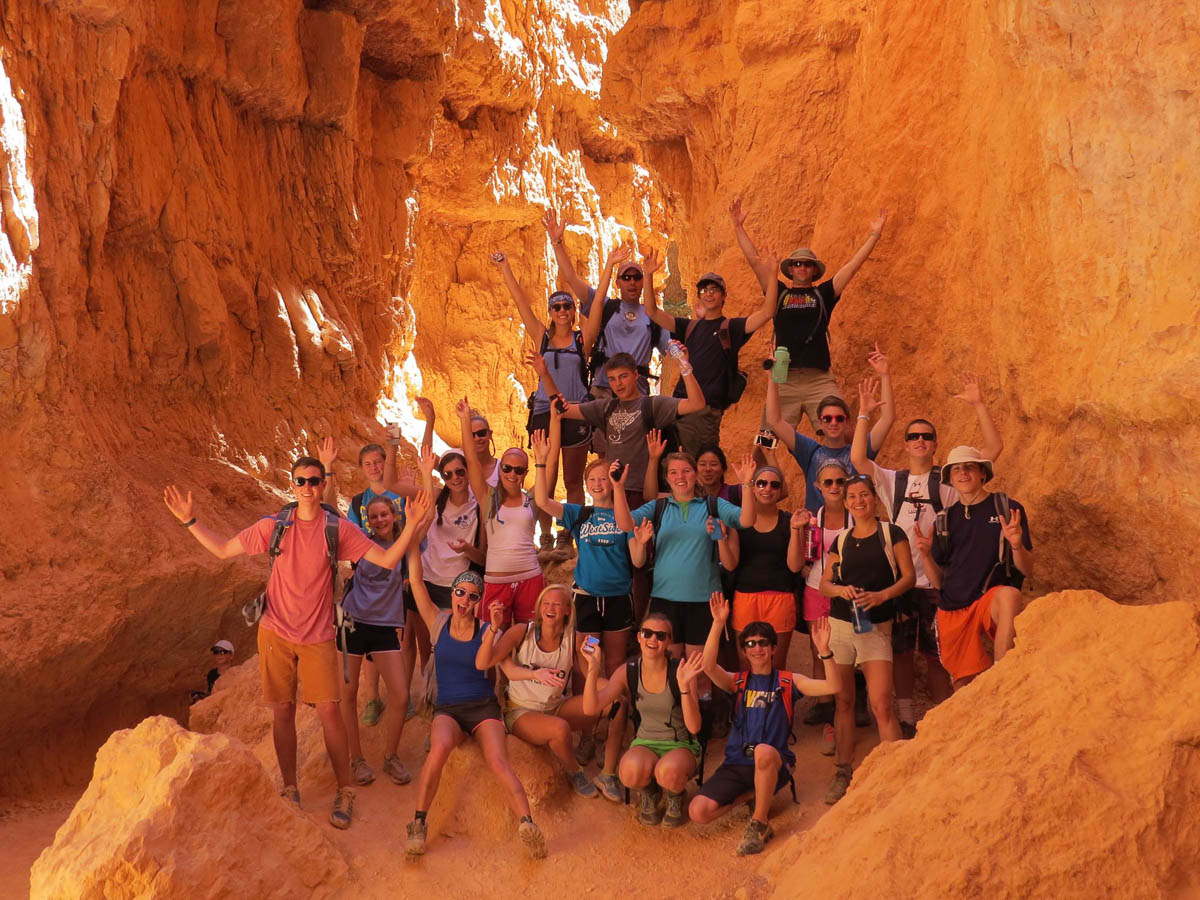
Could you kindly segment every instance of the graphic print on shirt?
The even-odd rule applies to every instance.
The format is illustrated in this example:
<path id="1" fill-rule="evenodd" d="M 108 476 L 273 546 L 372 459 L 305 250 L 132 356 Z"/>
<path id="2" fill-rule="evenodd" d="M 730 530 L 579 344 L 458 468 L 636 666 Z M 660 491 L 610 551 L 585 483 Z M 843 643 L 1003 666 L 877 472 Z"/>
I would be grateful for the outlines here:
<path id="1" fill-rule="evenodd" d="M 774 690 L 767 691 L 746 689 L 745 694 L 745 708 L 750 709 L 752 708 L 763 709 L 769 708 L 777 696 L 778 692 Z"/>
<path id="2" fill-rule="evenodd" d="M 606 546 L 617 544 L 618 539 L 626 539 L 625 533 L 616 525 L 615 521 L 597 521 L 593 516 L 579 528 L 579 540 L 596 545 Z"/>
<path id="3" fill-rule="evenodd" d="M 800 309 L 810 309 L 817 307 L 817 298 L 815 293 L 801 292 L 793 290 L 789 290 L 785 296 L 780 308 L 789 310 Z"/>
<path id="4" fill-rule="evenodd" d="M 625 430 L 641 420 L 641 408 L 639 404 L 630 410 L 614 409 L 609 417 L 607 433 L 607 441 L 611 444 L 622 444 L 622 435 Z"/>

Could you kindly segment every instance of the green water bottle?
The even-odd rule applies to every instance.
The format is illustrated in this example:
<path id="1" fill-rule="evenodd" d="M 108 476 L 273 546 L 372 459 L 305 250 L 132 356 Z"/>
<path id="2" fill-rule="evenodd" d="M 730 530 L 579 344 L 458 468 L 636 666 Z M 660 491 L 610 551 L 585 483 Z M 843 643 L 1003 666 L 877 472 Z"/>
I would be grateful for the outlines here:
<path id="1" fill-rule="evenodd" d="M 786 383 L 790 359 L 790 353 L 786 347 L 781 346 L 776 348 L 774 355 L 774 363 L 771 369 L 771 377 L 773 381 L 779 384 Z"/>

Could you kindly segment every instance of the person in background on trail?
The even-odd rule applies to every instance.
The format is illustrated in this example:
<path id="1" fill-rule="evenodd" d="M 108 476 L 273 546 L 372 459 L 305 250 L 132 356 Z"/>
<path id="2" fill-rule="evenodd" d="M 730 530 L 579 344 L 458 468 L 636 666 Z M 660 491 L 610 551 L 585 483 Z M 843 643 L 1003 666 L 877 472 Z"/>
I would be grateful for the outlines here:
<path id="1" fill-rule="evenodd" d="M 830 599 L 831 648 L 840 686 L 835 699 L 836 770 L 824 801 L 832 805 L 842 798 L 851 782 L 855 735 L 855 664 L 861 665 L 881 741 L 900 740 L 901 733 L 893 707 L 894 696 L 891 634 L 895 599 L 907 592 L 915 581 L 907 537 L 902 529 L 888 522 L 881 522 L 876 514 L 878 498 L 874 484 L 868 476 L 856 475 L 846 485 L 846 506 L 854 521 L 827 550 L 820 591 Z"/>
<path id="2" fill-rule="evenodd" d="M 618 700 L 628 704 L 634 721 L 634 738 L 628 751 L 621 757 L 618 769 L 621 782 L 628 788 L 641 791 L 639 823 L 649 826 L 679 827 L 687 821 L 684 800 L 685 785 L 697 772 L 702 750 L 696 736 L 701 728 L 701 716 L 694 683 L 703 666 L 699 652 L 682 661 L 669 656 L 668 648 L 674 641 L 670 619 L 661 613 L 651 611 L 641 623 L 638 633 L 639 653 L 601 685 L 599 653 L 583 648 L 587 671 L 584 693 L 584 714 L 596 715 Z"/>
<path id="3" fill-rule="evenodd" d="M 1015 640 L 1014 619 L 1020 608 L 1020 591 L 1025 579 L 1033 574 L 1034 556 L 1027 517 L 1023 505 L 1003 494 L 990 492 L 985 485 L 994 477 L 993 463 L 974 447 L 959 446 L 952 449 L 943 468 L 960 499 L 944 511 L 944 531 L 939 521 L 933 534 L 915 525 L 915 540 L 931 584 L 939 590 L 937 633 L 940 657 L 957 690 L 993 664 L 983 641 L 985 633 L 991 638 L 996 663 L 1013 647 Z"/>
<path id="4" fill-rule="evenodd" d="M 233 644 L 227 640 L 219 640 L 212 646 L 211 651 L 215 666 L 206 673 L 207 687 L 205 691 L 191 691 L 189 695 L 189 702 L 194 703 L 212 694 L 214 685 L 220 676 L 232 666 L 234 649 Z"/>
<path id="5" fill-rule="evenodd" d="M 500 478 L 494 487 L 487 483 L 479 457 L 467 454 L 467 469 L 472 491 L 478 499 L 486 541 L 484 605 L 488 611 L 498 601 L 506 610 L 504 625 L 530 621 L 536 600 L 545 584 L 534 542 L 536 522 L 534 501 L 523 489 L 529 464 L 526 452 L 519 448 L 510 448 L 501 455 L 497 469 Z M 457 405 L 464 445 L 471 439 L 473 423 L 468 402 L 465 396 Z M 477 612 L 483 620 L 488 613 L 481 609 Z"/>
<path id="6" fill-rule="evenodd" d="M 738 244 L 765 291 L 773 289 L 779 294 L 774 319 L 776 352 L 783 351 L 788 366 L 786 383 L 779 385 L 781 417 L 789 423 L 799 423 L 802 414 L 807 414 L 815 432 L 823 428 L 818 419 L 829 396 L 843 397 L 832 374 L 828 337 L 832 314 L 844 291 L 875 248 L 887 219 L 887 210 L 883 210 L 871 224 L 868 238 L 851 259 L 830 280 L 822 281 L 827 268 L 809 248 L 798 248 L 782 261 L 778 269 L 790 284 L 778 280 L 760 265 L 760 256 L 744 226 L 747 215 L 742 209 L 740 199 L 733 202 L 730 211 Z"/>
<path id="7" fill-rule="evenodd" d="M 866 451 L 869 420 L 859 417 L 851 447 L 851 460 L 858 470 L 873 477 L 892 521 L 906 531 L 913 554 L 916 583 L 914 589 L 896 601 L 897 616 L 893 631 L 894 670 L 900 726 L 905 739 L 915 736 L 915 711 L 913 705 L 915 652 L 919 649 L 925 658 L 930 699 L 936 704 L 947 698 L 952 690 L 949 676 L 939 661 L 936 625 L 938 591 L 932 586 L 917 548 L 915 527 L 918 523 L 930 533 L 938 511 L 951 507 L 959 495 L 933 464 L 937 449 L 937 431 L 927 419 L 914 419 L 905 427 L 904 442 L 908 468 L 898 471 L 885 468 L 867 458 Z M 981 456 L 994 462 L 1003 450 L 1003 443 L 983 399 L 979 381 L 974 375 L 960 375 L 963 391 L 953 396 L 974 406 L 984 438 Z M 875 395 L 863 396 L 860 391 L 860 413 L 870 414 L 879 405 Z"/>
<path id="8" fill-rule="evenodd" d="M 291 479 L 297 504 L 279 543 L 266 588 L 266 608 L 259 623 L 257 642 L 264 699 L 272 709 L 274 746 L 284 785 L 282 796 L 299 805 L 296 771 L 297 743 L 295 721 L 297 674 L 303 683 L 303 701 L 313 704 L 322 726 L 325 744 L 339 786 L 329 822 L 340 829 L 351 825 L 354 804 L 347 735 L 339 707 L 341 694 L 334 634 L 334 584 L 336 569 L 331 570 L 330 549 L 326 539 L 331 515 L 321 505 L 321 488 L 326 476 L 321 461 L 302 455 L 291 466 Z M 197 521 L 193 496 L 171 485 L 165 489 L 164 500 L 169 510 L 204 548 L 220 559 L 267 553 L 279 521 L 276 516 L 263 517 L 231 539 L 223 537 Z M 384 569 L 396 569 L 412 540 L 415 523 L 407 522 L 402 534 L 389 548 L 382 548 L 340 515 L 336 519 L 337 559 L 358 563 L 363 558 Z"/>
<path id="9" fill-rule="evenodd" d="M 663 263 L 654 249 L 647 253 L 643 264 L 645 309 L 650 318 L 686 347 L 706 402 L 704 409 L 681 416 L 676 424 L 681 448 L 697 457 L 702 447 L 719 444 L 721 421 L 726 409 L 739 399 L 745 383 L 734 385 L 739 376 L 738 355 L 753 333 L 772 319 L 777 299 L 776 283 L 773 276 L 777 259 L 768 252 L 758 261 L 760 278 L 766 278 L 769 284 L 760 307 L 747 317 L 726 317 L 724 310 L 727 294 L 726 281 L 716 273 L 708 272 L 697 282 L 697 297 L 694 305 L 695 319 L 672 316 L 659 307 L 653 284 L 653 276 Z M 685 384 L 678 383 L 672 395 L 678 398 L 685 397 Z"/>
<path id="10" fill-rule="evenodd" d="M 816 473 L 827 460 L 836 459 L 855 475 L 849 440 L 854 430 L 849 407 L 841 397 L 830 395 L 819 403 L 820 442 L 799 433 L 781 416 L 779 385 L 767 379 L 766 414 L 768 425 L 788 449 L 803 472 L 806 480 L 805 508 L 814 513 L 821 507 L 821 495 L 816 482 Z M 874 350 L 868 357 L 868 362 L 878 375 L 882 390 L 880 421 L 870 430 L 867 457 L 873 460 L 882 446 L 895 419 L 895 406 L 888 359 L 876 345 Z"/>
<path id="11" fill-rule="evenodd" d="M 451 610 L 442 610 L 432 602 L 425 585 L 420 555 L 415 545 L 408 551 L 413 598 L 432 638 L 433 673 L 429 674 L 434 691 L 429 753 L 419 775 L 414 819 L 407 826 L 406 855 L 423 856 L 427 838 L 427 815 L 438 788 L 442 771 L 451 752 L 469 738 L 476 740 L 490 769 L 505 790 L 505 799 L 519 819 L 518 836 L 534 860 L 546 857 L 545 836 L 533 821 L 527 796 L 507 757 L 506 736 L 501 711 L 486 672 L 477 667 L 485 634 L 493 627 L 480 621 L 476 612 L 485 586 L 479 574 L 466 570 L 453 581 Z"/>
<path id="12" fill-rule="evenodd" d="M 404 711 L 409 703 L 409 677 L 404 665 L 402 646 L 406 619 L 405 583 L 404 566 L 393 569 L 380 568 L 367 560 L 359 560 L 342 601 L 344 611 L 354 622 L 353 630 L 337 632 L 337 647 L 348 654 L 349 681 L 341 685 L 341 711 L 348 735 L 352 774 L 359 787 L 374 783 L 375 774 L 364 758 L 356 715 L 360 671 L 365 657 L 369 657 L 385 682 L 393 704 L 391 713 L 385 716 L 384 773 L 400 786 L 409 783 L 412 777 L 397 755 L 406 716 Z M 387 497 L 377 496 L 366 506 L 371 538 L 381 547 L 387 547 L 400 537 L 402 527 L 393 502 Z M 415 497 L 409 504 L 409 514 L 420 521 L 427 510 L 419 509 Z M 428 492 L 417 496 L 428 499 Z"/>
<path id="13" fill-rule="evenodd" d="M 576 311 L 575 300 L 568 292 L 554 291 L 548 299 L 548 324 L 544 324 L 534 311 L 503 253 L 494 253 L 492 257 L 518 310 L 527 335 L 539 349 L 529 359 L 539 377 L 538 387 L 530 399 L 530 413 L 527 425 L 527 433 L 548 429 L 551 403 L 560 400 L 578 403 L 589 399 L 588 363 L 601 323 L 600 309 L 595 305 L 579 330 L 575 328 Z M 582 421 L 572 421 L 565 427 L 561 452 L 564 485 L 569 500 L 576 503 L 583 502 L 583 474 L 591 439 L 591 427 Z M 600 282 L 600 293 L 606 295 L 614 267 L 629 256 L 629 248 L 617 248 L 608 257 Z M 556 549 L 549 515 L 538 511 L 542 554 L 546 559 Z M 558 559 L 567 559 L 571 545 L 569 532 L 560 531 L 558 537 Z M 550 485 L 557 484 L 558 456 L 551 462 Z"/>
<path id="14" fill-rule="evenodd" d="M 739 633 L 739 654 L 746 662 L 741 673 L 728 672 L 717 665 L 721 635 L 730 614 L 729 600 L 717 592 L 709 599 L 713 621 L 703 654 L 704 671 L 718 688 L 734 695 L 733 719 L 721 766 L 706 780 L 689 805 L 689 815 L 694 823 L 707 824 L 726 814 L 735 804 L 752 797 L 753 813 L 735 853 L 740 856 L 760 853 L 775 834 L 769 824 L 770 805 L 774 795 L 792 780 L 795 757 L 789 746 L 795 701 L 803 696 L 833 696 L 840 688 L 840 671 L 832 665 L 825 679 L 815 679 L 796 672 L 782 671 L 776 663 L 778 634 L 770 622 L 749 622 Z M 812 637 L 822 655 L 830 654 L 830 623 L 824 617 L 813 623 Z"/>

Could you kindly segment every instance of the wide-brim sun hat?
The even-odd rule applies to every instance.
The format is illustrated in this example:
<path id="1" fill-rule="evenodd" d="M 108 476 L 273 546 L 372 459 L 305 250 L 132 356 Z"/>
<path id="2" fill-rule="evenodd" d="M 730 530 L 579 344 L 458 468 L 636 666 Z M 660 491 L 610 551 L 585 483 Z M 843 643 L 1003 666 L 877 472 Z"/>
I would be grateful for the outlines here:
<path id="1" fill-rule="evenodd" d="M 783 275 L 790 278 L 789 268 L 791 263 L 802 260 L 807 261 L 811 261 L 816 263 L 816 274 L 813 281 L 816 281 L 823 277 L 826 271 L 826 267 L 824 263 L 818 259 L 810 248 L 802 247 L 796 249 L 780 263 L 780 270 Z"/>
<path id="2" fill-rule="evenodd" d="M 992 461 L 985 458 L 977 448 L 966 445 L 960 445 L 951 449 L 942 468 L 947 474 L 947 483 L 950 468 L 954 465 L 964 463 L 976 463 L 980 465 L 984 473 L 984 484 L 994 478 L 994 471 Z"/>

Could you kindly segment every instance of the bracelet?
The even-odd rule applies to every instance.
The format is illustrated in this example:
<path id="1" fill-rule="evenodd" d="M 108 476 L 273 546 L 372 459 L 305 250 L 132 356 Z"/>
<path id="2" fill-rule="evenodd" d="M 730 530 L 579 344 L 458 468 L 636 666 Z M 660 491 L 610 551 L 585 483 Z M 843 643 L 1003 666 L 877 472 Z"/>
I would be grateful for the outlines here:
<path id="1" fill-rule="evenodd" d="M 181 523 L 182 527 L 187 528 L 191 527 L 197 523 L 197 518 L 193 516 L 189 521 Z"/>
<path id="2" fill-rule="evenodd" d="M 859 414 L 856 419 L 865 420 L 869 420 L 869 415 L 863 414 Z"/>
<path id="3" fill-rule="evenodd" d="M 686 377 L 693 375 L 693 367 L 689 365 L 685 369 L 682 365 L 680 368 L 681 376 Z"/>
<path id="4" fill-rule="evenodd" d="M 535 463 L 535 468 L 541 468 L 543 469 L 547 467 L 547 464 L 539 464 Z"/>
<path id="5" fill-rule="evenodd" d="M 683 691 L 681 690 L 679 691 L 680 695 L 688 695 L 692 692 L 688 691 Z"/>
<path id="6" fill-rule="evenodd" d="M 827 655 L 822 655 L 818 654 L 818 659 L 825 660 L 832 659 L 834 655 L 832 651 Z"/>

